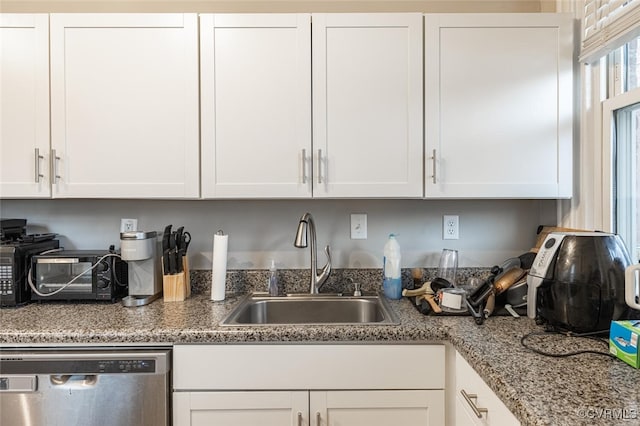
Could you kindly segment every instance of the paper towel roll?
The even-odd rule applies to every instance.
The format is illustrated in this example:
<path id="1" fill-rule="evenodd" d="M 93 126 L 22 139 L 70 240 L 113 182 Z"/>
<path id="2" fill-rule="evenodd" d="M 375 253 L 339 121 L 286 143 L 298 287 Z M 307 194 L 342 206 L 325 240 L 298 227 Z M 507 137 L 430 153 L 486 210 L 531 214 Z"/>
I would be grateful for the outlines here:
<path id="1" fill-rule="evenodd" d="M 213 248 L 212 279 L 211 300 L 220 301 L 225 299 L 225 292 L 227 261 L 228 235 L 219 234 L 214 235 Z"/>

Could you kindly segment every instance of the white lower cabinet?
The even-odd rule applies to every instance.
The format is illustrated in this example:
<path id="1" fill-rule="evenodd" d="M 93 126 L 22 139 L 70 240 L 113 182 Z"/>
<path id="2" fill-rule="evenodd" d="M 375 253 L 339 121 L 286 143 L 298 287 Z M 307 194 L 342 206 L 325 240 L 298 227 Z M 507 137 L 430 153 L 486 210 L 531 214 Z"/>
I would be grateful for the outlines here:
<path id="1" fill-rule="evenodd" d="M 400 425 L 439 425 L 444 423 L 444 390 L 392 390 L 388 391 L 316 391 L 310 393 L 310 413 L 309 426 L 327 426 L 358 425 L 377 426 Z"/>
<path id="2" fill-rule="evenodd" d="M 173 422 L 174 426 L 188 425 L 193 426 L 218 425 L 251 426 L 255 425 L 270 426 L 278 426 L 308 424 L 308 391 L 258 391 L 248 392 L 244 391 L 208 392 L 198 391 L 200 392 L 173 392 Z"/>
<path id="3" fill-rule="evenodd" d="M 232 425 L 236 426 L 271 425 L 275 426 L 292 425 L 329 426 L 348 425 L 387 426 L 392 424 L 403 425 L 441 425 L 443 421 L 444 394 L 442 390 L 391 390 L 387 391 L 274 391 L 174 392 L 174 426 Z"/>
<path id="4" fill-rule="evenodd" d="M 174 348 L 174 365 L 173 420 L 175 426 L 198 425 L 302 425 L 307 426 L 350 425 L 443 425 L 445 421 L 444 381 L 445 359 L 444 345 L 179 345 Z M 418 360 L 430 368 L 421 368 L 409 373 L 400 367 L 408 360 Z"/>
<path id="5" fill-rule="evenodd" d="M 455 423 L 448 422 L 457 426 L 468 426 L 472 425 L 485 426 L 516 426 L 521 424 L 504 404 L 460 354 L 456 351 L 455 359 Z"/>

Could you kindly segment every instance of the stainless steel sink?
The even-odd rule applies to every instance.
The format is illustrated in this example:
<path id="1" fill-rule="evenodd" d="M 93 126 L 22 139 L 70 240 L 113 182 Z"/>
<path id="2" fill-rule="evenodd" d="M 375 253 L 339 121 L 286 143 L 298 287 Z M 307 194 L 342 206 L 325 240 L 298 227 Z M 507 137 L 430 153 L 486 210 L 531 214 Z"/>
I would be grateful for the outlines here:
<path id="1" fill-rule="evenodd" d="M 318 325 L 323 324 L 338 325 L 342 324 L 357 325 L 389 325 L 398 323 L 397 318 L 389 308 L 384 297 L 377 296 L 366 296 L 354 297 L 350 296 L 296 295 L 277 297 L 271 297 L 264 293 L 254 293 L 249 295 L 220 323 L 224 326 L 244 326 L 314 324 Z"/>

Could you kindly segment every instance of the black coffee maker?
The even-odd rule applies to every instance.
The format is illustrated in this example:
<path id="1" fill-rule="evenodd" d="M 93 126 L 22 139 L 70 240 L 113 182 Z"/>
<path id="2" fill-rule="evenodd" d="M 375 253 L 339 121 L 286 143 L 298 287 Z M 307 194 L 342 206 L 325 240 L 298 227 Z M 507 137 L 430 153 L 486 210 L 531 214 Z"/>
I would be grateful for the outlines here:
<path id="1" fill-rule="evenodd" d="M 571 232 L 569 233 L 550 233 L 541 246 L 528 276 L 528 316 L 539 320 L 557 329 L 579 333 L 605 332 L 609 330 L 610 322 L 625 317 L 628 313 L 629 309 L 625 301 L 625 269 L 631 264 L 629 254 L 620 237 L 614 234 L 595 232 Z"/>

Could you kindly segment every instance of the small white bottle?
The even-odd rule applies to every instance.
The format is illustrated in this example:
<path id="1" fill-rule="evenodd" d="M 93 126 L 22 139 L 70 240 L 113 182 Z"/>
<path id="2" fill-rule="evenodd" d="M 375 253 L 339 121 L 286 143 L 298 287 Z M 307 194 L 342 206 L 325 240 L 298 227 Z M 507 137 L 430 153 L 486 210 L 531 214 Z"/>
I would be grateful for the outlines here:
<path id="1" fill-rule="evenodd" d="M 402 295 L 401 268 L 401 257 L 400 246 L 394 234 L 390 234 L 387 242 L 384 247 L 383 272 L 383 291 L 386 296 L 391 299 L 400 299 Z"/>
<path id="2" fill-rule="evenodd" d="M 269 269 L 268 291 L 270 296 L 278 296 L 279 291 L 278 290 L 278 285 L 277 270 L 275 264 L 275 260 L 272 259 L 270 268 Z"/>

